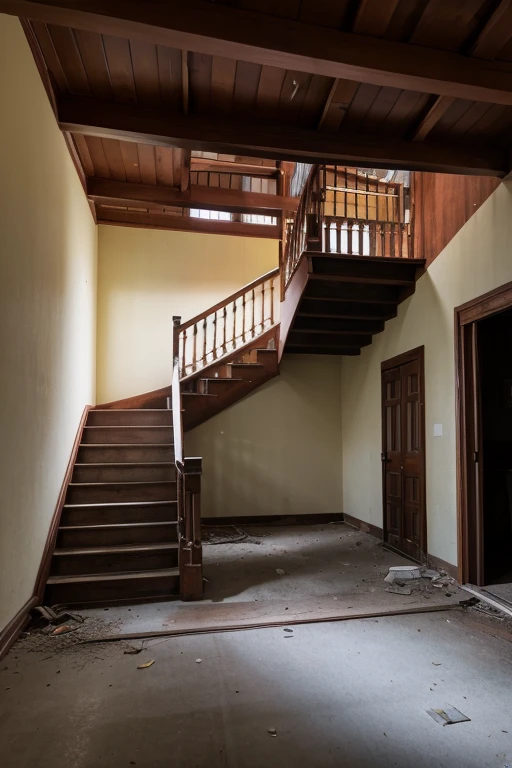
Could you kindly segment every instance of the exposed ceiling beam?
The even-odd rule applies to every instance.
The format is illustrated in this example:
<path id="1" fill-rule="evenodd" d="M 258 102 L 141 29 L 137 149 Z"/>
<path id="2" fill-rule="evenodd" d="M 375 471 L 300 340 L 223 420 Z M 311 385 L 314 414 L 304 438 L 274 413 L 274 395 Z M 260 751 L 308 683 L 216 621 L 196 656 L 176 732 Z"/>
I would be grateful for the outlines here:
<path id="1" fill-rule="evenodd" d="M 510 0 L 501 0 L 486 24 L 480 33 L 471 50 L 471 55 L 477 57 L 485 59 L 493 59 L 510 39 L 512 35 L 512 4 Z"/>
<path id="2" fill-rule="evenodd" d="M 191 171 L 236 174 L 259 177 L 276 177 L 279 172 L 276 166 L 269 166 L 255 165 L 244 163 L 222 161 L 204 158 L 191 157 Z"/>
<path id="3" fill-rule="evenodd" d="M 109 209 L 97 204 L 96 208 L 98 224 L 111 224 L 144 228 L 199 232 L 209 234 L 221 234 L 238 236 L 281 239 L 281 227 L 276 225 L 264 225 L 203 219 L 158 213 L 146 213 Z"/>
<path id="4" fill-rule="evenodd" d="M 164 3 L 151 0 L 142 3 L 137 0 L 54 0 L 0 0 L 0 12 L 44 22 L 127 38 L 132 38 L 184 50 L 241 60 L 314 74 L 504 105 L 512 105 L 512 69 L 509 63 L 482 60 L 451 52 L 355 34 L 278 18 L 200 0 L 168 0 Z"/>
<path id="5" fill-rule="evenodd" d="M 137 204 L 142 207 L 157 208 L 168 206 L 243 213 L 250 212 L 257 214 L 274 216 L 286 211 L 296 211 L 299 199 L 270 194 L 249 192 L 212 187 L 192 186 L 185 193 L 173 188 L 156 185 L 150 185 L 109 180 L 97 178 L 87 178 L 87 194 L 90 199 L 104 204 L 132 206 Z"/>
<path id="6" fill-rule="evenodd" d="M 352 31 L 355 33 L 373 36 L 379 36 L 385 33 L 398 4 L 400 0 L 360 0 Z"/>
<path id="7" fill-rule="evenodd" d="M 413 133 L 412 137 L 413 141 L 423 141 L 441 118 L 453 103 L 455 99 L 445 96 L 439 96 L 434 102 L 423 117 Z"/>
<path id="8" fill-rule="evenodd" d="M 174 114 L 127 105 L 79 98 L 58 102 L 59 123 L 62 130 L 85 135 L 119 139 L 162 146 L 235 154 L 243 154 L 267 158 L 317 163 L 321 162 L 360 166 L 473 174 L 503 177 L 509 169 L 508 153 L 504 150 L 488 147 L 467 146 L 460 144 L 434 144 L 410 142 L 392 137 L 356 135 L 330 134 L 284 126 L 237 122 L 231 119 Z"/>

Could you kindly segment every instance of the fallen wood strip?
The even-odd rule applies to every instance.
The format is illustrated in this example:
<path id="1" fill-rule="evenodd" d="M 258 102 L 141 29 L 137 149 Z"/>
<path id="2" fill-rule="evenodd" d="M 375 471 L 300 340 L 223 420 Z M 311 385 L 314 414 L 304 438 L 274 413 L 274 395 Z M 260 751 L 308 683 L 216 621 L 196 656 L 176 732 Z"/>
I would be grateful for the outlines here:
<path id="1" fill-rule="evenodd" d="M 493 607 L 512 618 L 512 610 L 502 603 L 489 597 L 481 590 L 471 585 L 461 585 L 460 588 L 465 591 L 471 594 L 484 602 Z"/>
<path id="2" fill-rule="evenodd" d="M 261 621 L 253 623 L 228 624 L 199 627 L 127 633 L 84 640 L 82 644 L 100 643 L 127 640 L 133 640 L 158 637 L 169 637 L 238 631 L 316 623 L 336 622 L 360 619 L 371 619 L 397 616 L 439 612 L 457 609 L 464 606 L 464 601 L 458 604 L 418 607 L 406 609 L 394 609 L 386 611 L 377 611 L 348 615 L 312 616 L 305 618 L 293 618 L 274 621 Z"/>

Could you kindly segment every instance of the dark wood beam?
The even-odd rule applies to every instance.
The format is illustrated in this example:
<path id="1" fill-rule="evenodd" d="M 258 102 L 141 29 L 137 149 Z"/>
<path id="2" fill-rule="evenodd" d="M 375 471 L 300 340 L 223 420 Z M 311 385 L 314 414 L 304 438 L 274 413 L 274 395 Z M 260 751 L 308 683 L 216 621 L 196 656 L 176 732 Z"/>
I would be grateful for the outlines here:
<path id="1" fill-rule="evenodd" d="M 103 204 L 119 206 L 138 205 L 146 208 L 181 207 L 241 213 L 245 212 L 273 216 L 280 215 L 283 211 L 296 211 L 299 199 L 264 193 L 256 193 L 215 187 L 191 186 L 184 192 L 175 188 L 161 186 L 115 181 L 98 178 L 87 178 L 87 194 L 90 199 Z"/>
<path id="2" fill-rule="evenodd" d="M 136 106 L 97 101 L 86 97 L 60 101 L 58 105 L 59 123 L 62 130 L 85 135 L 119 139 L 155 145 L 234 154 L 249 154 L 260 157 L 317 163 L 321 162 L 360 166 L 482 175 L 502 177 L 509 171 L 508 153 L 494 147 L 478 147 L 459 144 L 434 144 L 408 142 L 394 137 L 337 134 L 331 135 L 289 126 L 238 122 L 232 119 L 173 114 L 143 108 Z"/>
<path id="3" fill-rule="evenodd" d="M 236 174 L 248 176 L 263 177 L 276 177 L 279 172 L 277 167 L 234 162 L 222 161 L 204 158 L 191 157 L 191 171 Z"/>
<path id="4" fill-rule="evenodd" d="M 355 20 L 352 29 L 353 33 L 375 36 L 379 36 L 384 34 L 398 5 L 399 0 L 360 0 Z"/>
<path id="5" fill-rule="evenodd" d="M 208 234 L 219 234 L 248 237 L 280 239 L 281 235 L 280 227 L 273 225 L 263 225 L 202 219 L 192 217 L 176 216 L 160 213 L 147 213 L 106 208 L 101 205 L 96 205 L 97 219 L 97 224 L 107 224 L 129 226 L 140 228 L 159 229 L 198 232 Z"/>
<path id="6" fill-rule="evenodd" d="M 423 141 L 441 118 L 453 103 L 455 99 L 445 96 L 439 96 L 428 109 L 421 119 L 413 133 L 412 137 L 413 141 Z"/>
<path id="7" fill-rule="evenodd" d="M 485 59 L 493 59 L 510 39 L 512 35 L 512 3 L 508 0 L 501 0 L 501 1 L 481 31 L 471 50 L 471 55 L 477 57 Z"/>
<path id="8" fill-rule="evenodd" d="M 44 22 L 158 44 L 178 49 L 219 56 L 313 74 L 498 104 L 512 105 L 512 73 L 510 64 L 486 61 L 451 52 L 355 34 L 285 19 L 281 19 L 200 0 L 166 0 L 166 2 L 125 0 L 0 0 L 0 12 Z"/>

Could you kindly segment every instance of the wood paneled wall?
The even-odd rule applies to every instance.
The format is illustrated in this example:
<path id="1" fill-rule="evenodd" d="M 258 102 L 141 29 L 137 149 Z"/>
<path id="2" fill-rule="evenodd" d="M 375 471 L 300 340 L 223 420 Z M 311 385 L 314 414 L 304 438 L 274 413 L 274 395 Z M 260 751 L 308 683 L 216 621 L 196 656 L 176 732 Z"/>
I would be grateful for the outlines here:
<path id="1" fill-rule="evenodd" d="M 415 255 L 420 258 L 425 258 L 428 267 L 455 235 L 500 184 L 500 180 L 495 178 L 421 172 L 412 174 L 414 209 L 414 225 Z"/>

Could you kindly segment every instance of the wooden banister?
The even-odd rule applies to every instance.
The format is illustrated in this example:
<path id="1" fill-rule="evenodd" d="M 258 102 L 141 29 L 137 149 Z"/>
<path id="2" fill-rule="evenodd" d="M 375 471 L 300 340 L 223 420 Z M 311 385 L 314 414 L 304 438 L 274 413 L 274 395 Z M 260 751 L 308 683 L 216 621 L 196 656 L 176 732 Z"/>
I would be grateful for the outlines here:
<path id="1" fill-rule="evenodd" d="M 201 525 L 201 485 L 202 459 L 197 457 L 184 458 L 183 428 L 180 374 L 180 351 L 179 342 L 181 317 L 173 316 L 173 367 L 171 397 L 174 444 L 174 458 L 177 488 L 178 541 L 180 583 L 180 594 L 182 601 L 201 600 L 203 593 Z"/>

